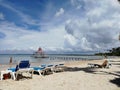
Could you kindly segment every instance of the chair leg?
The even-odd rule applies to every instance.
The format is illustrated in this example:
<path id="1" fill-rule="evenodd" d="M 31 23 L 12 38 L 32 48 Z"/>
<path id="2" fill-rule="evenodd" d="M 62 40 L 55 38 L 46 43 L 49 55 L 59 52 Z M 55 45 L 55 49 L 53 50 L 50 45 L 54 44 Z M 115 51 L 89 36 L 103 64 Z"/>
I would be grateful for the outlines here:
<path id="1" fill-rule="evenodd" d="M 0 80 L 3 80 L 3 75 L 1 71 L 0 76 Z"/>
<path id="2" fill-rule="evenodd" d="M 39 75 L 41 75 L 41 70 L 38 70 Z"/>
<path id="3" fill-rule="evenodd" d="M 34 70 L 32 70 L 31 75 L 31 79 L 33 76 L 33 74 Z"/>
<path id="4" fill-rule="evenodd" d="M 15 73 L 16 72 L 11 72 L 11 77 L 12 75 L 13 80 L 16 80 Z"/>

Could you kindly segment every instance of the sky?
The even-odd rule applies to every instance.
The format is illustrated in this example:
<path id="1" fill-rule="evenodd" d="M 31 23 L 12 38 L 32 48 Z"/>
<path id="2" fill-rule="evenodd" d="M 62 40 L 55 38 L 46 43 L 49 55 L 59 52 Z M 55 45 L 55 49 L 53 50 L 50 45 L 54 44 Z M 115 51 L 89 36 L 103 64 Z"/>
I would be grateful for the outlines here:
<path id="1" fill-rule="evenodd" d="M 87 53 L 92 53 L 106 51 L 112 48 L 120 46 L 120 41 L 118 40 L 118 36 L 120 32 L 120 3 L 116 0 L 0 0 L 0 54 L 5 53 L 12 53 L 16 54 L 19 53 L 32 53 L 32 51 L 37 50 L 39 46 L 40 47 L 46 52 L 63 53 Z"/>

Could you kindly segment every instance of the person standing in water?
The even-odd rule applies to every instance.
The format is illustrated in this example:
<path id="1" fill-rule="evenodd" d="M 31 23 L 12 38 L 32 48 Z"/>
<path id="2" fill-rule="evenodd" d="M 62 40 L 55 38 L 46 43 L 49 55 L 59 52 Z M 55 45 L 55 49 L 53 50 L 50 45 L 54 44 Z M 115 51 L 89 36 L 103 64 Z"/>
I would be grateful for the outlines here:
<path id="1" fill-rule="evenodd" d="M 12 66 L 12 57 L 10 57 L 10 62 L 9 60 L 10 69 Z"/>

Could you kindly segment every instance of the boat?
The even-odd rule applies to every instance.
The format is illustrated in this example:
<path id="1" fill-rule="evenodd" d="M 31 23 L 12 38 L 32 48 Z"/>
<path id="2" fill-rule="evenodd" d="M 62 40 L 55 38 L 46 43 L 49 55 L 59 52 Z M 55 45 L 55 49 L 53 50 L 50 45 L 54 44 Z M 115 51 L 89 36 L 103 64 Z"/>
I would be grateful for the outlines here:
<path id="1" fill-rule="evenodd" d="M 48 56 L 44 54 L 43 50 L 41 50 L 43 49 L 39 47 L 37 51 L 33 53 L 32 57 L 37 58 L 48 58 Z"/>

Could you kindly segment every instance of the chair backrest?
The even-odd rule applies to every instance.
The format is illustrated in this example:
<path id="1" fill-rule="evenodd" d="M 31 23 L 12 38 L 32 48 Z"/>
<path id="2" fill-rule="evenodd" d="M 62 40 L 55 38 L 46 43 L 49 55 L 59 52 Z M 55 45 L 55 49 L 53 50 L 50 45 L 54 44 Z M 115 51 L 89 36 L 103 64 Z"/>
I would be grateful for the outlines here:
<path id="1" fill-rule="evenodd" d="M 20 61 L 18 65 L 16 65 L 16 68 L 12 68 L 7 70 L 12 70 L 14 72 L 18 71 L 20 69 L 25 68 L 29 68 L 30 67 L 30 63 L 29 60 L 22 60 L 24 61 Z"/>
<path id="2" fill-rule="evenodd" d="M 24 61 L 19 61 L 21 62 L 17 65 L 16 66 L 15 72 L 16 71 L 23 68 L 29 68 L 30 66 L 29 60 L 22 60 Z"/>
<path id="3" fill-rule="evenodd" d="M 51 65 L 47 65 L 47 67 L 53 67 L 55 65 L 49 64 Z"/>
<path id="4" fill-rule="evenodd" d="M 40 66 L 45 68 L 46 66 L 46 64 L 43 64 Z"/>
<path id="5" fill-rule="evenodd" d="M 30 67 L 30 63 L 29 60 L 23 60 L 22 62 L 21 60 L 18 66 L 20 68 L 29 68 Z"/>

